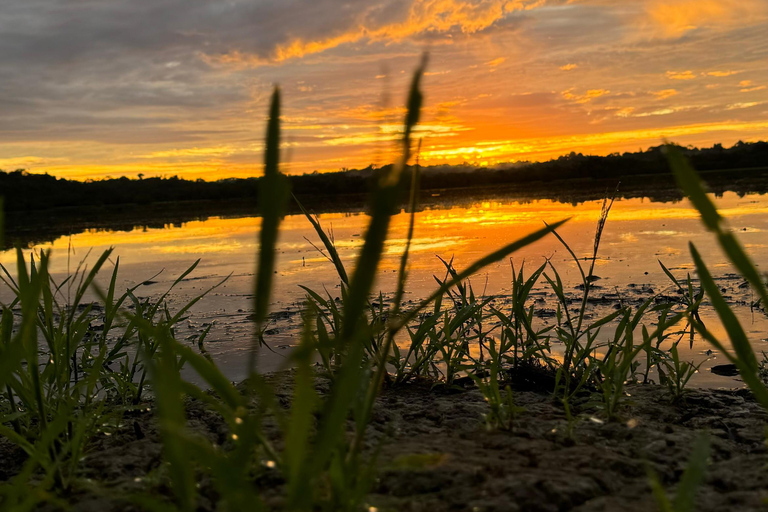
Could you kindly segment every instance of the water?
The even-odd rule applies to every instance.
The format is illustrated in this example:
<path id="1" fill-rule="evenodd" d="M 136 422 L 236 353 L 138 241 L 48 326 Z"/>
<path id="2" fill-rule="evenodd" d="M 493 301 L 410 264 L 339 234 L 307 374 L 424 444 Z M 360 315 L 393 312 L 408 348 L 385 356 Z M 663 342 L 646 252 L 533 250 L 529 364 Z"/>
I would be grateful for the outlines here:
<path id="1" fill-rule="evenodd" d="M 202 259 L 194 273 L 173 291 L 170 305 L 176 308 L 229 275 L 229 278 L 193 308 L 179 335 L 191 338 L 213 322 L 206 347 L 233 380 L 244 377 L 246 354 L 252 338 L 252 291 L 260 218 L 212 218 L 159 228 L 139 228 L 128 231 L 90 230 L 34 246 L 32 250 L 53 249 L 52 274 L 59 280 L 92 250 L 91 256 L 114 246 L 113 262 L 120 258 L 119 282 L 123 289 L 151 279 L 153 283 L 139 287 L 139 296 L 159 296 L 195 259 Z M 768 323 L 760 312 L 753 312 L 748 305 L 752 297 L 700 221 L 697 212 L 686 202 L 656 202 L 640 199 L 617 199 L 609 216 L 600 247 L 595 273 L 602 278 L 593 294 L 634 299 L 660 293 L 675 296 L 675 288 L 659 267 L 659 259 L 680 279 L 694 270 L 687 243 L 694 242 L 736 310 L 757 351 L 768 350 Z M 480 257 L 542 227 L 544 222 L 571 219 L 558 231 L 580 258 L 591 256 L 595 226 L 600 214 L 601 200 L 573 205 L 550 200 L 518 201 L 495 198 L 460 204 L 435 204 L 417 213 L 406 300 L 420 300 L 437 286 L 433 276 L 444 277 L 444 268 L 437 256 L 454 260 L 454 267 L 461 269 Z M 312 245 L 322 246 L 307 219 L 299 214 L 285 217 L 279 242 L 272 310 L 277 314 L 266 339 L 275 352 L 262 357 L 262 370 L 274 370 L 286 364 L 285 356 L 296 342 L 304 293 L 299 284 L 337 296 L 339 280 L 331 263 Z M 768 265 L 768 195 L 726 193 L 714 201 L 760 268 Z M 365 234 L 368 217 L 363 212 L 319 215 L 320 222 L 333 236 L 342 258 L 350 271 Z M 550 236 L 512 255 L 513 263 L 533 270 L 549 257 L 574 295 L 579 282 L 576 265 L 555 238 Z M 401 212 L 393 218 L 389 240 L 378 273 L 376 289 L 392 292 L 407 230 L 408 214 Z M 690 350 L 687 340 L 680 345 L 682 358 L 703 363 L 695 385 L 733 387 L 740 382 L 710 373 L 709 367 L 727 362 L 722 355 L 707 352 L 710 347 L 699 339 Z M 476 293 L 502 296 L 511 290 L 510 261 L 502 261 L 485 269 L 471 280 Z M 712 311 L 705 308 L 702 318 L 716 335 L 725 337 Z M 0 262 L 11 269 L 16 256 L 10 251 L 0 253 Z M 542 308 L 555 307 L 550 295 Z M 0 298 L 7 299 L 7 290 L 1 290 Z"/>

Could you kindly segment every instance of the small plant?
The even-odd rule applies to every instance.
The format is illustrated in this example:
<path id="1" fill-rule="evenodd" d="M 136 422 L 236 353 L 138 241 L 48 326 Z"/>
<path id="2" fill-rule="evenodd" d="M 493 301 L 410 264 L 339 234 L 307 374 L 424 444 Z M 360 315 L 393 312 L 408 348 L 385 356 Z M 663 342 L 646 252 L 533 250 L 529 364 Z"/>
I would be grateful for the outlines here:
<path id="1" fill-rule="evenodd" d="M 517 416 L 525 410 L 525 409 L 514 404 L 511 386 L 507 385 L 504 388 L 504 397 L 500 389 L 499 376 L 501 369 L 502 358 L 497 350 L 495 341 L 491 339 L 488 346 L 489 360 L 489 368 L 485 376 L 481 376 L 476 373 L 470 374 L 491 409 L 485 416 L 486 425 L 489 430 L 501 429 L 506 430 L 512 430 Z"/>
<path id="2" fill-rule="evenodd" d="M 160 317 L 171 327 L 184 319 L 185 312 L 206 292 L 172 316 L 165 304 L 166 293 L 156 302 L 138 300 L 134 294 L 140 284 L 116 298 L 117 260 L 106 292 L 97 291 L 100 301 L 85 303 L 84 298 L 111 254 L 111 249 L 102 253 L 89 270 L 83 260 L 69 277 L 59 284 L 48 273 L 50 257 L 48 253 L 30 254 L 29 267 L 21 250 L 17 249 L 16 279 L 4 266 L 2 280 L 14 296 L 11 303 L 2 305 L 0 320 L 0 390 L 0 433 L 18 445 L 28 456 L 24 469 L 7 485 L 0 487 L 0 498 L 6 504 L 34 503 L 38 500 L 53 500 L 71 493 L 78 485 L 78 469 L 81 459 L 88 454 L 90 441 L 100 433 L 112 434 L 122 427 L 124 414 L 140 407 L 146 372 L 145 359 L 152 358 L 157 347 L 155 338 L 145 338 L 136 321 L 125 321 L 120 308 L 130 299 L 134 303 L 136 319 L 153 326 Z M 33 490 L 29 488 L 29 479 L 37 476 L 41 471 L 44 479 Z M 171 288 L 194 269 L 194 264 Z"/>
<path id="3" fill-rule="evenodd" d="M 686 386 L 693 375 L 696 374 L 701 364 L 695 365 L 694 363 L 680 360 L 678 349 L 677 348 L 679 341 L 672 345 L 668 352 L 669 356 L 661 360 L 661 364 L 664 369 L 659 368 L 660 380 L 662 384 L 667 386 L 673 401 L 678 401 L 683 397 Z"/>

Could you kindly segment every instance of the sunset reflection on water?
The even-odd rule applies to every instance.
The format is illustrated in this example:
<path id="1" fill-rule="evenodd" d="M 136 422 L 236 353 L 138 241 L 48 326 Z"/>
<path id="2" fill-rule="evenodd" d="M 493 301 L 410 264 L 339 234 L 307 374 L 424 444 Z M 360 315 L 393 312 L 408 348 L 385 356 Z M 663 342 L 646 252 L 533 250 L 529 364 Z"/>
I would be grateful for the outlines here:
<path id="1" fill-rule="evenodd" d="M 172 305 L 178 305 L 232 273 L 229 280 L 193 308 L 187 327 L 192 332 L 207 322 L 216 322 L 209 336 L 211 351 L 236 379 L 240 374 L 240 354 L 250 343 L 252 323 L 247 319 L 251 306 L 251 291 L 258 244 L 259 217 L 216 218 L 153 229 L 138 228 L 128 232 L 86 231 L 33 248 L 53 250 L 52 272 L 58 279 L 91 249 L 93 255 L 114 246 L 113 262 L 120 257 L 120 282 L 123 288 L 144 281 L 163 270 L 156 282 L 138 289 L 145 296 L 157 295 L 198 258 L 202 261 L 190 279 L 181 283 L 172 296 Z M 480 201 L 468 206 L 436 207 L 417 212 L 405 300 L 421 300 L 436 286 L 434 275 L 442 278 L 445 270 L 437 256 L 451 260 L 459 270 L 479 258 L 553 221 L 569 218 L 569 222 L 558 231 L 580 258 L 591 256 L 595 226 L 600 213 L 601 201 L 586 202 L 577 206 L 553 201 L 510 202 Z M 640 199 L 616 200 L 606 226 L 596 267 L 600 290 L 629 294 L 640 287 L 658 293 L 670 293 L 673 287 L 656 260 L 660 260 L 680 278 L 693 270 L 687 244 L 693 240 L 716 275 L 731 280 L 734 287 L 740 284 L 726 260 L 687 202 L 656 203 Z M 283 220 L 278 249 L 272 311 L 292 310 L 292 321 L 279 326 L 269 341 L 275 346 L 294 346 L 304 294 L 299 285 L 338 296 L 338 280 L 332 264 L 312 245 L 321 246 L 306 217 L 291 214 Z M 768 225 L 768 197 L 755 194 L 741 197 L 731 192 L 715 201 L 760 268 L 768 264 L 768 244 L 765 235 Z M 341 214 L 319 214 L 321 225 L 330 233 L 348 270 L 353 268 L 356 254 L 363 242 L 368 218 L 364 213 Z M 514 263 L 532 269 L 550 258 L 571 291 L 577 283 L 576 266 L 556 239 L 550 236 L 513 255 Z M 393 217 L 390 234 L 379 270 L 377 287 L 386 293 L 394 289 L 399 259 L 405 246 L 409 215 L 402 211 Z M 472 279 L 476 293 L 505 294 L 511 290 L 510 261 L 502 261 L 488 267 Z M 752 315 L 748 308 L 736 309 L 758 349 L 767 349 L 765 334 L 768 322 Z M 704 371 L 698 382 L 708 385 L 734 385 Z M 696 345 L 682 355 L 702 361 L 707 347 Z M 12 250 L 0 254 L 0 263 L 11 269 L 15 258 Z M 716 333 L 719 329 L 710 312 L 704 318 Z M 266 364 L 270 370 L 282 364 L 279 357 Z"/>

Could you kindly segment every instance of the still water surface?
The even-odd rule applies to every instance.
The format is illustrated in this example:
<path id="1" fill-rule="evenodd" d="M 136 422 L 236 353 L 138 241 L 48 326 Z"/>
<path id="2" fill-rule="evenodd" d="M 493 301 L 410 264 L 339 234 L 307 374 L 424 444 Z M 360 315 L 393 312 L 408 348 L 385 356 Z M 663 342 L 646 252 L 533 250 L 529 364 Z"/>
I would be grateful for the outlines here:
<path id="1" fill-rule="evenodd" d="M 91 256 L 114 246 L 113 260 L 120 259 L 119 281 L 124 288 L 152 279 L 152 283 L 139 288 L 140 296 L 158 296 L 199 257 L 201 261 L 194 273 L 174 290 L 170 304 L 176 308 L 229 275 L 229 279 L 194 307 L 180 334 L 191 337 L 213 322 L 206 347 L 234 381 L 244 376 L 246 355 L 252 335 L 252 289 L 260 219 L 256 217 L 214 218 L 155 229 L 135 229 L 131 231 L 85 231 L 31 249 L 53 249 L 52 272 L 59 279 L 92 249 Z M 768 320 L 748 307 L 750 294 L 716 245 L 712 235 L 705 232 L 697 214 L 687 202 L 665 203 L 639 199 L 616 199 L 602 238 L 595 274 L 601 277 L 594 295 L 611 295 L 629 299 L 661 293 L 675 296 L 674 288 L 657 263 L 659 259 L 680 279 L 693 269 L 688 247 L 689 240 L 697 246 L 728 297 L 747 303 L 734 306 L 757 351 L 768 350 Z M 600 214 L 601 200 L 574 205 L 548 200 L 521 202 L 495 199 L 459 205 L 446 204 L 417 212 L 406 300 L 422 299 L 437 286 L 433 276 L 443 277 L 443 267 L 437 256 L 453 260 L 458 269 L 549 222 L 571 218 L 559 231 L 579 257 L 591 256 L 596 223 Z M 305 216 L 293 215 L 284 219 L 279 243 L 272 311 L 278 313 L 266 339 L 276 352 L 262 358 L 262 371 L 280 368 L 296 339 L 304 293 L 299 284 L 337 296 L 339 282 L 332 265 L 313 245 L 321 245 Z M 768 266 L 768 195 L 726 193 L 715 202 L 760 268 Z M 319 214 L 322 225 L 331 233 L 348 270 L 352 268 L 369 218 L 362 213 Z M 549 257 L 564 279 L 567 288 L 577 295 L 577 267 L 557 240 L 552 235 L 512 255 L 515 266 L 523 263 L 532 270 Z M 396 271 L 405 242 L 409 216 L 403 211 L 393 218 L 386 252 L 379 269 L 377 287 L 386 293 L 394 289 Z M 701 386 L 738 386 L 741 382 L 712 374 L 709 367 L 727 362 L 722 355 L 708 353 L 709 346 L 698 340 L 690 350 L 684 341 L 684 358 L 704 363 L 695 383 Z M 471 280 L 476 293 L 503 296 L 511 291 L 510 261 L 503 261 L 485 269 Z M 704 310 L 703 319 L 716 334 L 723 335 L 712 312 Z M 14 259 L 12 251 L 0 252 L 0 262 L 11 269 Z M 554 307 L 551 294 L 541 308 Z M 1 291 L 0 298 L 6 300 L 7 290 Z"/>

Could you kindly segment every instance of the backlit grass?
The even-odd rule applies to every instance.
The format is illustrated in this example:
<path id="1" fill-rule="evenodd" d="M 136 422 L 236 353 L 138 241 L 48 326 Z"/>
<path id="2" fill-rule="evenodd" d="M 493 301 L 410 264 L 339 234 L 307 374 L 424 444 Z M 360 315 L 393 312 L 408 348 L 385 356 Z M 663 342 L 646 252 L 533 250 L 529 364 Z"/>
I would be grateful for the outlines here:
<path id="1" fill-rule="evenodd" d="M 63 505 L 74 490 L 92 485 L 80 480 L 78 466 L 95 435 L 119 430 L 132 410 L 154 407 L 164 445 L 164 479 L 172 488 L 173 500 L 147 494 L 130 494 L 123 497 L 149 510 L 196 510 L 198 480 L 209 477 L 215 486 L 222 510 L 267 509 L 256 481 L 267 472 L 277 472 L 284 481 L 284 510 L 363 510 L 376 476 L 376 451 L 365 439 L 375 400 L 383 386 L 403 386 L 419 380 L 448 388 L 472 381 L 487 399 L 486 427 L 513 431 L 517 417 L 526 412 L 515 404 L 512 386 L 519 378 L 549 377 L 540 381 L 567 412 L 569 435 L 576 420 L 571 404 L 575 396 L 590 393 L 600 405 L 606 421 L 622 417 L 627 382 L 649 382 L 649 372 L 654 368 L 672 400 L 680 400 L 697 366 L 680 359 L 677 345 L 698 332 L 734 362 L 759 401 L 768 409 L 768 389 L 757 376 L 758 364 L 748 340 L 719 292 L 700 255 L 691 247 L 703 291 L 665 271 L 684 297 L 676 304 L 649 299 L 637 307 L 621 304 L 609 314 L 593 320 L 587 313 L 601 237 L 613 202 L 607 199 L 597 225 L 592 256 L 585 266 L 557 231 L 565 219 L 510 243 L 461 270 L 446 260 L 433 292 L 414 306 L 403 304 L 419 179 L 418 169 L 407 173 L 416 142 L 411 138 L 422 106 L 421 67 L 414 75 L 407 105 L 399 163 L 382 172 L 371 198 L 370 221 L 362 249 L 351 272 L 317 219 L 305 211 L 338 275 L 341 300 L 307 287 L 300 345 L 290 354 L 294 391 L 289 405 L 281 405 L 267 379 L 256 371 L 258 355 L 266 347 L 261 334 L 271 300 L 275 248 L 281 220 L 291 193 L 279 165 L 280 94 L 273 94 L 267 131 L 264 186 L 260 197 L 263 218 L 254 295 L 256 333 L 249 355 L 249 378 L 241 388 L 231 383 L 205 351 L 205 331 L 192 344 L 176 340 L 175 327 L 206 292 L 175 312 L 165 302 L 174 287 L 196 269 L 196 262 L 157 300 L 139 299 L 136 286 L 121 293 L 117 289 L 118 259 L 105 290 L 96 289 L 97 301 L 84 300 L 112 253 L 105 251 L 90 268 L 81 267 L 59 284 L 48 273 L 50 254 L 44 253 L 27 261 L 19 248 L 16 270 L 2 268 L 4 282 L 14 296 L 0 315 L 0 433 L 21 447 L 28 457 L 23 471 L 0 487 L 3 509 L 28 510 L 44 502 Z M 551 260 L 534 269 L 511 266 L 511 304 L 502 308 L 475 290 L 469 280 L 475 273 L 545 236 L 556 236 L 579 269 L 581 296 L 574 302 Z M 695 175 L 676 154 L 671 160 L 681 182 L 732 260 L 765 302 L 768 298 L 765 284 L 704 194 Z M 391 302 L 372 289 L 391 219 L 401 198 L 410 192 L 411 223 Z M 229 439 L 222 447 L 188 429 L 184 403 L 190 398 L 204 402 L 227 422 Z M 690 507 L 707 456 L 704 441 L 696 449 L 681 497 L 672 501 L 654 484 L 659 501 L 666 507 Z M 702 325 L 698 313 L 705 291 L 727 329 L 734 350 L 732 354 Z M 539 283 L 545 283 L 557 299 L 555 323 L 544 326 L 529 292 Z M 186 365 L 205 383 L 200 387 L 181 376 Z M 326 393 L 318 393 L 314 384 L 320 373 L 331 382 Z M 277 422 L 279 442 L 265 432 L 266 422 Z"/>

